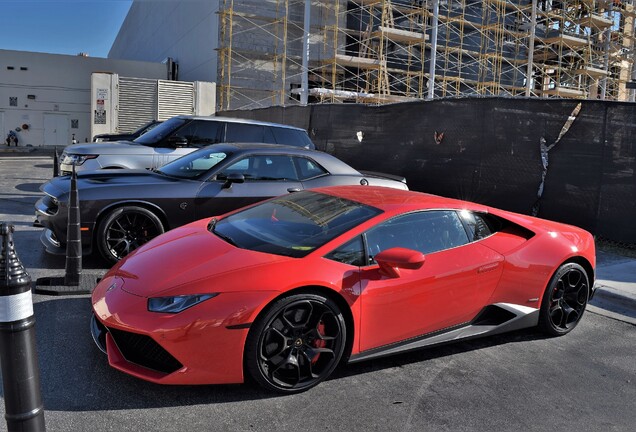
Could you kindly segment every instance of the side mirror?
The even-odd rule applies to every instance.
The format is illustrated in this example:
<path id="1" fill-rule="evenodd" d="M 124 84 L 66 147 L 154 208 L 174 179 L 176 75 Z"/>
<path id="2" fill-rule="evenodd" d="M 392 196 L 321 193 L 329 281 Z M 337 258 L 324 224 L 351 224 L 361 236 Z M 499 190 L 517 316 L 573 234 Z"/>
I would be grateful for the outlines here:
<path id="1" fill-rule="evenodd" d="M 378 263 L 381 273 L 389 277 L 395 278 L 400 277 L 400 269 L 417 270 L 425 263 L 425 255 L 421 252 L 410 249 L 397 247 L 385 250 L 374 256 L 375 261 Z"/>
<path id="2" fill-rule="evenodd" d="M 230 173 L 226 178 L 226 180 L 222 187 L 223 188 L 230 188 L 233 183 L 243 183 L 245 182 L 245 178 L 243 174 L 237 173 Z"/>
<path id="3" fill-rule="evenodd" d="M 180 136 L 172 136 L 168 138 L 168 143 L 173 147 L 177 148 L 181 147 L 185 147 L 189 144 L 187 138 Z"/>

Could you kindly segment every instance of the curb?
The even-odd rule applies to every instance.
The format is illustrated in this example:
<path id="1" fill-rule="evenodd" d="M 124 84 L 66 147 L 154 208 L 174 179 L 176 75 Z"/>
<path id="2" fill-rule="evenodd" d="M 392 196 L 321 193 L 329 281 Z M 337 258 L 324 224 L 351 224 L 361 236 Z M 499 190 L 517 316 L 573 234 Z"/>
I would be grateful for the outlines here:
<path id="1" fill-rule="evenodd" d="M 596 284 L 597 288 L 593 298 L 588 305 L 588 310 L 595 313 L 636 325 L 636 299 L 624 292 L 603 284 Z"/>
<path id="2" fill-rule="evenodd" d="M 37 147 L 35 146 L 15 147 L 11 148 L 0 146 L 0 156 L 4 155 L 19 156 L 25 156 L 30 155 L 34 153 L 36 154 L 53 155 L 55 151 L 55 146 L 41 146 Z M 58 146 L 61 150 L 64 146 Z"/>

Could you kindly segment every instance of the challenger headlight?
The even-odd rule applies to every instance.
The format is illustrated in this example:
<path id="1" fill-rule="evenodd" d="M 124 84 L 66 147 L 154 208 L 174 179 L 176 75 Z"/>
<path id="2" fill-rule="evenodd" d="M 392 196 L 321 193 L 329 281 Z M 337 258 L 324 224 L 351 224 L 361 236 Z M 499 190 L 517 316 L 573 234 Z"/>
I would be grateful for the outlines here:
<path id="1" fill-rule="evenodd" d="M 148 311 L 162 313 L 178 313 L 183 311 L 202 302 L 217 296 L 219 293 L 213 293 L 211 294 L 202 294 L 151 298 L 148 299 Z"/>
<path id="2" fill-rule="evenodd" d="M 67 165 L 73 165 L 79 166 L 83 164 L 87 160 L 96 158 L 100 155 L 89 155 L 73 154 L 69 154 L 63 153 L 61 157 L 61 163 Z"/>

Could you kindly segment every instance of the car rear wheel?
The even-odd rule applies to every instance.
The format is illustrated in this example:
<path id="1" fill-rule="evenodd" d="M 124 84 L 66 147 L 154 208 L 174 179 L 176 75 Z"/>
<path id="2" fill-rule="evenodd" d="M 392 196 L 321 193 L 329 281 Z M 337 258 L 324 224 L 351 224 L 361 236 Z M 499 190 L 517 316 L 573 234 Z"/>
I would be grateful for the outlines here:
<path id="1" fill-rule="evenodd" d="M 113 210 L 106 215 L 99 225 L 97 233 L 97 238 L 99 250 L 102 256 L 109 261 L 114 263 L 118 261 L 138 247 L 164 232 L 164 227 L 157 215 L 145 208 L 137 206 L 124 206 Z"/>
<path id="2" fill-rule="evenodd" d="M 296 294 L 281 299 L 272 304 L 267 310 L 253 325 L 246 342 L 245 366 L 248 373 L 254 380 L 267 389 L 289 394 L 305 391 L 317 385 L 331 374 L 339 362 L 344 352 L 346 335 L 346 325 L 342 314 L 335 302 L 325 296 L 314 294 Z"/>
<path id="3" fill-rule="evenodd" d="M 539 328 L 551 336 L 557 336 L 566 334 L 576 327 L 582 317 L 586 307 L 590 290 L 589 279 L 583 267 L 575 263 L 566 263 L 559 268 L 550 281 L 543 298 L 539 320 Z"/>

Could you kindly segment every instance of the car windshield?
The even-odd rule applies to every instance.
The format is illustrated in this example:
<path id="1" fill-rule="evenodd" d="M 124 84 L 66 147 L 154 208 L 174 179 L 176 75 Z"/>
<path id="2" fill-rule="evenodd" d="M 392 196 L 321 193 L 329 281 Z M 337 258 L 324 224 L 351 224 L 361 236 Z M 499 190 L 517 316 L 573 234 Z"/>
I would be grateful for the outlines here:
<path id="1" fill-rule="evenodd" d="M 170 134 L 185 123 L 187 119 L 179 118 L 174 117 L 158 125 L 142 135 L 135 139 L 134 142 L 139 144 L 146 145 L 154 144 L 160 141 Z"/>
<path id="2" fill-rule="evenodd" d="M 140 136 L 156 128 L 162 122 L 154 121 L 154 120 L 144 125 L 132 133 L 135 134 L 139 134 L 139 137 Z"/>
<path id="3" fill-rule="evenodd" d="M 192 152 L 166 164 L 155 171 L 159 173 L 174 177 L 194 179 L 207 172 L 227 157 L 229 153 L 208 148 L 204 148 L 199 150 Z"/>
<path id="4" fill-rule="evenodd" d="M 261 252 L 293 257 L 302 257 L 367 220 L 382 212 L 379 209 L 338 197 L 310 191 L 302 191 L 273 199 L 231 215 L 209 225 L 209 230 L 230 243 L 240 248 Z"/>

